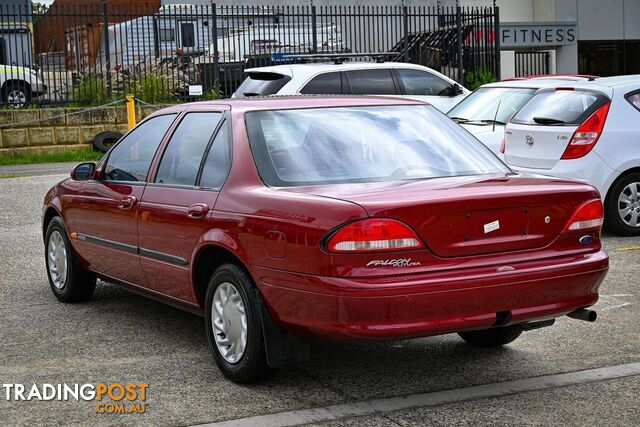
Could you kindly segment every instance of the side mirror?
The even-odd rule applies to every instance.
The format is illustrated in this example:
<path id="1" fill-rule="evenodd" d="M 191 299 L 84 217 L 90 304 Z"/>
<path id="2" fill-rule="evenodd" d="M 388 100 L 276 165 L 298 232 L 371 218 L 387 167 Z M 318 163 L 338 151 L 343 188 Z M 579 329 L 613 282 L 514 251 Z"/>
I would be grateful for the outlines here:
<path id="1" fill-rule="evenodd" d="M 450 90 L 450 96 L 454 97 L 464 92 L 458 83 L 454 83 Z"/>
<path id="2" fill-rule="evenodd" d="M 75 166 L 71 171 L 70 175 L 73 180 L 82 181 L 91 179 L 93 176 L 96 168 L 96 164 L 92 162 L 88 162 L 86 163 L 82 163 Z"/>

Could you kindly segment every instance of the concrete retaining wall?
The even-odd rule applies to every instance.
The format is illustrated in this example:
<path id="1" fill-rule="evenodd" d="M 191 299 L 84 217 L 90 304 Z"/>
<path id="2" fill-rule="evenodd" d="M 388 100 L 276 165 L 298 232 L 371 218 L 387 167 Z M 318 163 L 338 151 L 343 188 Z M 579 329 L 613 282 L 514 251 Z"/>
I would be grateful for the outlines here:
<path id="1" fill-rule="evenodd" d="M 124 133 L 128 130 L 125 106 L 113 106 L 96 109 L 68 108 L 53 108 L 14 110 L 0 110 L 0 155 L 24 152 L 71 151 L 89 148 L 94 137 L 98 133 L 104 131 L 116 131 Z M 137 106 L 137 117 L 138 121 L 156 110 L 152 108 Z"/>

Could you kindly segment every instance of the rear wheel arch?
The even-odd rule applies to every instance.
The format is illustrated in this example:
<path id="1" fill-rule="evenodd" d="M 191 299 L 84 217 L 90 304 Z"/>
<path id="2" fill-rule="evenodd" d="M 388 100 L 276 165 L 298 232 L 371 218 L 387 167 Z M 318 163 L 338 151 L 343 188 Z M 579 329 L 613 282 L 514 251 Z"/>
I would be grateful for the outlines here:
<path id="1" fill-rule="evenodd" d="M 640 166 L 636 166 L 638 167 L 633 167 L 622 172 L 614 179 L 610 185 L 607 190 L 607 193 L 604 199 L 605 204 L 609 201 L 611 196 L 612 196 L 612 190 L 619 181 L 623 179 L 628 175 L 634 173 L 640 173 Z"/>
<path id="2" fill-rule="evenodd" d="M 204 307 L 204 303 L 208 285 L 213 272 L 219 267 L 225 264 L 233 264 L 244 270 L 252 279 L 252 276 L 248 268 L 238 255 L 228 248 L 216 243 L 206 244 L 200 248 L 195 256 L 192 269 L 193 273 L 193 286 L 197 301 L 200 307 Z"/>
<path id="3" fill-rule="evenodd" d="M 625 219 L 621 218 L 619 213 L 618 198 L 619 194 L 623 189 L 626 184 L 628 184 L 627 180 L 632 179 L 628 182 L 640 182 L 640 167 L 632 167 L 621 173 L 611 184 L 607 191 L 607 194 L 604 200 L 604 210 L 605 214 L 604 221 L 604 227 L 609 231 L 622 236 L 636 236 L 640 235 L 640 227 L 635 227 L 627 223 Z"/>

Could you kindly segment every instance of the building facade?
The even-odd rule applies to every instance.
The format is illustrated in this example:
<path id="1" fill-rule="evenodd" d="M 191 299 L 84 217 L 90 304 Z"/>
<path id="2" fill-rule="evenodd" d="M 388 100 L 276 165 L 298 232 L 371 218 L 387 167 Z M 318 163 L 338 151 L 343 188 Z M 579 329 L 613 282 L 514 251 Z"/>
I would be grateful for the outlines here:
<path id="1" fill-rule="evenodd" d="M 491 6 L 495 3 L 500 9 L 500 18 L 501 28 L 499 36 L 503 53 L 503 78 L 516 73 L 517 61 L 518 57 L 526 57 L 525 53 L 547 53 L 549 63 L 547 69 L 549 73 L 590 74 L 604 76 L 640 73 L 640 0 L 495 0 L 459 0 L 466 6 Z"/>

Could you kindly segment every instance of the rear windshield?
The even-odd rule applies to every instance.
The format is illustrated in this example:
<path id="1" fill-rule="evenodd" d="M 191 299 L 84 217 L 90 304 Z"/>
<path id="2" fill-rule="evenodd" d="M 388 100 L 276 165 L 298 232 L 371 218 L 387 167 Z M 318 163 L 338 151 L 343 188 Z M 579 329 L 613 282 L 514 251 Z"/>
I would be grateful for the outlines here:
<path id="1" fill-rule="evenodd" d="M 235 93 L 238 96 L 264 96 L 276 94 L 287 82 L 291 80 L 292 77 L 276 73 L 250 73 L 240 86 Z"/>
<path id="2" fill-rule="evenodd" d="M 399 106 L 379 106 L 327 108 L 246 112 L 246 123 L 253 155 L 262 178 L 269 186 L 288 186 L 313 184 L 411 180 L 431 178 L 509 172 L 508 168 L 481 143 L 438 111 L 429 105 Z"/>
<path id="3" fill-rule="evenodd" d="M 468 122 L 477 123 L 491 122 L 495 120 L 498 122 L 505 123 L 528 101 L 534 96 L 535 90 L 528 88 L 508 88 L 492 87 L 490 88 L 479 88 L 459 103 L 453 109 L 449 111 L 448 116 L 457 120 L 462 123 Z"/>
<path id="4" fill-rule="evenodd" d="M 590 92 L 571 90 L 556 90 L 541 92 L 534 96 L 511 120 L 513 123 L 533 125 L 578 125 L 582 123 L 600 107 L 606 103 L 608 99 L 605 95 Z"/>

